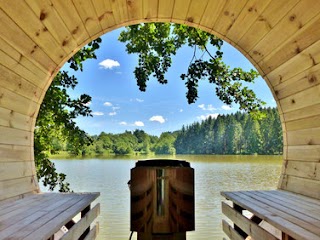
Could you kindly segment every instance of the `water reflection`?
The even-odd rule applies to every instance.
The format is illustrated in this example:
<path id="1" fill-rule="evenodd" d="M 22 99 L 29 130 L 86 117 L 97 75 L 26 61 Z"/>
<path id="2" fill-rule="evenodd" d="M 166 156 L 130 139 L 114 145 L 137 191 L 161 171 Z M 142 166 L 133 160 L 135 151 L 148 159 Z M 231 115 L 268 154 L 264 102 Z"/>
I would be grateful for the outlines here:
<path id="1" fill-rule="evenodd" d="M 188 160 L 195 171 L 195 190 L 196 194 L 195 198 L 196 202 L 195 208 L 196 226 L 196 231 L 187 233 L 187 240 L 194 240 L 221 239 L 224 237 L 221 226 L 221 220 L 223 217 L 221 213 L 221 200 L 220 191 L 275 189 L 280 175 L 281 162 L 282 156 L 250 156 L 182 155 L 178 155 L 174 158 Z M 130 169 L 134 167 L 136 160 L 142 157 L 133 157 L 117 158 L 112 159 L 62 160 L 55 160 L 58 171 L 65 172 L 73 190 L 87 192 L 101 192 L 101 196 L 98 200 L 101 204 L 101 214 L 98 220 L 100 224 L 100 232 L 98 240 L 113 239 L 128 239 L 130 234 L 129 228 L 130 224 L 130 193 L 126 184 L 130 178 Z M 134 233 L 132 240 L 137 239 Z M 167 156 L 159 156 L 159 158 L 163 158 Z M 173 158 L 171 155 L 167 158 Z"/>

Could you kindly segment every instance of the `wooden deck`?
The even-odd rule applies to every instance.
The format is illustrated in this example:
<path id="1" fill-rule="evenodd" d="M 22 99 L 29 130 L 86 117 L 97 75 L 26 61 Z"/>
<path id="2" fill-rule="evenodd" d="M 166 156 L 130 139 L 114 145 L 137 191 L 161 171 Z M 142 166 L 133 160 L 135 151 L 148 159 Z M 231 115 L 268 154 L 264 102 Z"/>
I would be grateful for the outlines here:
<path id="1" fill-rule="evenodd" d="M 286 191 L 278 190 L 271 191 L 250 191 L 224 192 L 220 193 L 227 199 L 233 202 L 232 207 L 225 202 L 222 203 L 222 212 L 235 224 L 233 229 L 227 222 L 223 220 L 223 229 L 230 239 L 246 239 L 250 236 L 248 239 L 262 240 L 267 239 L 280 239 L 289 240 L 293 239 L 300 240 L 320 240 L 320 200 L 315 199 Z M 281 231 L 280 237 L 270 233 L 260 226 L 266 222 Z M 248 218 L 244 210 L 247 210 L 254 215 Z"/>
<path id="2" fill-rule="evenodd" d="M 18 200 L 1 204 L 0 209 L 0 239 L 4 240 L 8 239 L 13 240 L 23 239 L 28 240 L 42 240 L 54 239 L 54 234 L 58 232 L 62 227 L 69 229 L 62 237 L 63 240 L 70 239 L 95 239 L 98 229 L 97 225 L 92 229 L 90 231 L 90 225 L 99 214 L 99 203 L 94 208 L 90 209 L 90 205 L 99 195 L 99 193 L 85 193 L 81 194 L 77 193 L 43 193 L 41 194 L 34 194 Z M 71 219 L 80 213 L 82 218 L 77 222 L 75 222 Z"/>

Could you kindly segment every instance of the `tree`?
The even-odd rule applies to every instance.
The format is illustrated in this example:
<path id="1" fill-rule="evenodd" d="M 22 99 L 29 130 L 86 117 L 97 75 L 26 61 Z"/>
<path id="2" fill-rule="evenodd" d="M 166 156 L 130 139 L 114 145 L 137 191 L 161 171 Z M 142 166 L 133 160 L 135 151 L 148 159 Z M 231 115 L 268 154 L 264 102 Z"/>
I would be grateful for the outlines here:
<path id="1" fill-rule="evenodd" d="M 224 154 L 226 146 L 225 145 L 225 127 L 226 129 L 225 122 L 225 117 L 220 115 L 219 114 L 214 124 L 213 130 L 214 132 L 214 153 L 219 154 Z"/>
<path id="2" fill-rule="evenodd" d="M 260 153 L 261 149 L 261 142 L 262 144 L 260 128 L 259 122 L 251 117 L 249 117 L 246 123 L 244 131 L 245 139 L 246 153 L 249 154 L 253 154 Z"/>
<path id="3" fill-rule="evenodd" d="M 110 152 L 112 149 L 112 147 L 113 143 L 111 138 L 111 134 L 106 134 L 105 132 L 101 132 L 97 139 L 97 142 L 102 142 L 102 146 L 104 150 L 106 150 Z"/>
<path id="4" fill-rule="evenodd" d="M 238 154 L 240 151 L 239 147 L 241 139 L 242 132 L 242 128 L 240 123 L 236 121 L 234 115 L 229 115 L 227 119 L 227 127 L 225 131 L 226 143 L 226 154 Z"/>
<path id="5" fill-rule="evenodd" d="M 146 154 L 150 153 L 150 138 L 148 134 L 147 134 L 142 130 L 136 129 L 133 133 L 133 134 L 137 139 L 138 143 L 138 147 L 137 147 L 136 151 L 142 152 Z"/>
<path id="6" fill-rule="evenodd" d="M 70 74 L 66 71 L 60 71 L 54 79 L 45 96 L 39 111 L 34 134 L 34 147 L 35 161 L 38 179 L 43 181 L 44 186 L 48 186 L 51 191 L 59 186 L 59 191 L 69 191 L 69 184 L 65 182 L 66 175 L 62 173 L 57 173 L 54 163 L 49 160 L 48 153 L 57 139 L 61 141 L 68 141 L 68 148 L 75 154 L 79 154 L 83 146 L 90 144 L 91 140 L 87 134 L 77 126 L 74 120 L 78 116 L 91 116 L 91 111 L 88 105 L 92 98 L 84 93 L 79 98 L 73 99 L 67 94 L 67 89 L 74 89 L 78 82 L 75 76 Z M 95 50 L 99 48 L 100 37 L 90 43 L 79 51 L 68 61 L 70 68 L 76 70 L 83 70 L 83 60 L 96 58 Z"/>
<path id="7" fill-rule="evenodd" d="M 194 49 L 194 54 L 192 58 L 188 69 L 186 73 L 181 74 L 181 79 L 184 80 L 187 90 L 186 96 L 189 103 L 194 103 L 198 97 L 198 84 L 200 80 L 206 79 L 211 83 L 215 84 L 215 91 L 220 100 L 229 105 L 232 103 L 238 103 L 241 109 L 243 109 L 258 117 L 260 107 L 265 103 L 257 98 L 254 92 L 247 87 L 242 85 L 242 82 L 253 82 L 258 75 L 257 71 L 251 70 L 247 72 L 239 68 L 231 69 L 223 62 L 221 48 L 224 42 L 215 36 L 198 29 L 179 24 L 161 23 L 146 23 L 130 26 L 120 33 L 119 40 L 126 43 L 126 50 L 129 54 L 134 53 L 138 54 L 139 58 L 138 65 L 133 72 L 140 90 L 145 92 L 147 85 L 147 81 L 152 77 L 156 78 L 161 84 L 166 84 L 168 81 L 165 75 L 172 63 L 172 58 L 181 47 L 186 44 Z M 208 51 L 208 44 L 216 49 L 214 54 Z M 197 59 L 196 52 L 201 50 L 201 57 Z M 202 57 L 206 54 L 207 58 Z"/>
<path id="8" fill-rule="evenodd" d="M 169 132 L 165 132 L 161 134 L 160 137 L 154 147 L 154 152 L 157 154 L 168 154 L 172 155 L 176 153 L 176 151 L 174 147 L 174 143 L 176 139 L 176 134 L 173 134 Z"/>
<path id="9" fill-rule="evenodd" d="M 274 153 L 281 154 L 283 153 L 283 139 L 282 128 L 278 111 L 275 109 L 273 109 L 274 115 L 274 124 L 272 140 L 272 144 L 274 151 Z"/>

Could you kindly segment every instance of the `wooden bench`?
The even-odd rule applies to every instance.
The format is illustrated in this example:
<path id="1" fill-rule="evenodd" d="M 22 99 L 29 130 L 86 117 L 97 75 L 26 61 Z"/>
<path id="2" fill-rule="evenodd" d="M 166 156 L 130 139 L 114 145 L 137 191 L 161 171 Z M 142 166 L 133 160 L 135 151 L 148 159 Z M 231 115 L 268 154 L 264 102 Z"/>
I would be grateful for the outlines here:
<path id="1" fill-rule="evenodd" d="M 23 239 L 28 240 L 49 240 L 58 239 L 58 234 L 62 235 L 62 240 L 73 239 L 95 239 L 98 229 L 97 223 L 91 230 L 90 225 L 99 214 L 99 203 L 94 208 L 90 209 L 90 205 L 99 195 L 99 193 L 40 193 L 38 194 L 32 194 L 21 199 L 0 204 L 0 239 L 4 240 L 8 239 L 13 240 Z M 78 221 L 73 218 L 79 214 Z"/>
<path id="2" fill-rule="evenodd" d="M 289 240 L 293 239 L 302 240 L 320 240 L 320 200 L 281 190 L 274 190 L 270 191 L 251 191 L 223 192 L 220 194 L 233 203 L 228 205 L 226 201 L 222 201 L 222 212 L 234 223 L 234 227 L 230 226 L 227 221 L 223 220 L 223 229 L 230 239 L 240 240 L 247 239 L 263 240 L 268 239 L 280 239 Z M 279 236 L 270 230 L 270 225 L 280 233 Z"/>

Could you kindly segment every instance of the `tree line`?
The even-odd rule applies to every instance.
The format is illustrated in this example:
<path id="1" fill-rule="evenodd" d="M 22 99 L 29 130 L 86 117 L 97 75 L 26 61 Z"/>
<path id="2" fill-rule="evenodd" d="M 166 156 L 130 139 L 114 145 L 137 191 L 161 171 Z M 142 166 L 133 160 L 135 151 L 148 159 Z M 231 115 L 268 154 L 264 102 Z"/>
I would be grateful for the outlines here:
<path id="1" fill-rule="evenodd" d="M 121 155 L 140 154 L 241 154 L 263 154 L 267 155 L 282 154 L 283 143 L 282 140 L 282 131 L 277 109 L 275 108 L 266 108 L 261 110 L 264 117 L 260 119 L 253 118 L 250 114 L 239 112 L 227 115 L 219 115 L 215 118 L 210 117 L 200 122 L 195 122 L 191 125 L 183 126 L 180 130 L 172 132 L 163 132 L 160 137 L 147 134 L 142 130 L 126 131 L 120 134 L 115 134 L 102 132 L 98 135 L 91 136 L 92 140 L 92 144 L 85 146 L 79 151 L 79 149 L 74 150 L 74 144 L 67 142 L 62 142 L 55 138 L 55 143 L 52 144 L 52 153 L 64 150 L 71 155 L 94 156 L 103 156 L 111 154 Z"/>
<path id="2" fill-rule="evenodd" d="M 215 119 L 210 117 L 200 123 L 196 122 L 189 126 L 183 127 L 178 134 L 174 145 L 177 153 L 182 154 L 263 154 L 267 155 L 282 154 L 283 144 L 281 124 L 279 118 L 277 108 L 266 108 L 261 110 L 262 113 L 265 117 L 257 119 L 246 113 L 236 112 L 235 114 L 225 115 L 220 115 Z"/>

